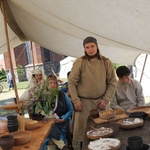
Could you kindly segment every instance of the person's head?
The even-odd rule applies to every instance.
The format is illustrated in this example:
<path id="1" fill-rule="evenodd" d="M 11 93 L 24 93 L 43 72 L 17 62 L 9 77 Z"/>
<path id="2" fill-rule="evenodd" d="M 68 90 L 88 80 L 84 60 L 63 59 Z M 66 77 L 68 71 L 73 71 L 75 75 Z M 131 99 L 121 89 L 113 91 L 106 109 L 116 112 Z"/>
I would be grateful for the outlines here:
<path id="1" fill-rule="evenodd" d="M 48 89 L 52 88 L 56 89 L 54 88 L 58 88 L 58 81 L 56 77 L 57 76 L 51 75 L 50 74 L 47 78 L 48 83 L 49 81 L 48 88 Z"/>
<path id="2" fill-rule="evenodd" d="M 85 56 L 89 59 L 97 57 L 99 60 L 100 58 L 100 54 L 98 46 L 97 41 L 94 37 L 86 37 L 83 42 L 83 46 L 85 50 Z"/>
<path id="3" fill-rule="evenodd" d="M 36 69 L 32 71 L 32 77 L 35 78 L 36 81 L 38 82 L 42 81 L 43 77 L 42 76 L 42 71 L 40 69 Z"/>
<path id="4" fill-rule="evenodd" d="M 116 69 L 116 73 L 120 82 L 124 83 L 128 83 L 130 80 L 130 71 L 128 67 L 124 66 L 121 66 Z"/>

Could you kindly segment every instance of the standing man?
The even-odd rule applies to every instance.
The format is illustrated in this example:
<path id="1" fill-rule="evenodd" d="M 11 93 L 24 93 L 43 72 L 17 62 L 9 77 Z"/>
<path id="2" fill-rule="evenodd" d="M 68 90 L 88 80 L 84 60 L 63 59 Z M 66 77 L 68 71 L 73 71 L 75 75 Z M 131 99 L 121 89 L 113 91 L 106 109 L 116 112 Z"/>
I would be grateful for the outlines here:
<path id="1" fill-rule="evenodd" d="M 106 58 L 101 55 L 100 54 L 98 46 L 97 41 L 95 38 L 91 37 L 87 37 L 83 42 L 83 46 L 85 51 L 85 55 L 82 57 L 77 59 L 73 66 L 73 67 L 69 76 L 69 91 L 71 95 L 73 104 L 76 111 L 75 112 L 73 138 L 75 141 L 82 142 L 83 140 L 84 132 L 86 125 L 87 119 L 90 113 L 90 110 L 98 108 L 102 109 L 106 109 L 105 108 L 108 103 L 112 98 L 114 95 L 116 87 L 116 77 L 113 65 L 111 61 L 107 58 Z"/>
<path id="2" fill-rule="evenodd" d="M 9 91 L 11 88 L 14 89 L 13 78 L 12 80 L 12 75 L 9 70 L 7 76 L 7 80 Z"/>
<path id="3" fill-rule="evenodd" d="M 145 103 L 143 92 L 143 89 L 140 83 L 134 79 L 130 78 L 130 71 L 128 67 L 124 66 L 121 66 L 117 68 L 116 73 L 118 77 L 117 88 L 114 96 L 112 100 L 111 101 L 111 108 L 120 108 L 124 110 L 126 110 L 132 107 L 139 106 L 143 106 Z"/>

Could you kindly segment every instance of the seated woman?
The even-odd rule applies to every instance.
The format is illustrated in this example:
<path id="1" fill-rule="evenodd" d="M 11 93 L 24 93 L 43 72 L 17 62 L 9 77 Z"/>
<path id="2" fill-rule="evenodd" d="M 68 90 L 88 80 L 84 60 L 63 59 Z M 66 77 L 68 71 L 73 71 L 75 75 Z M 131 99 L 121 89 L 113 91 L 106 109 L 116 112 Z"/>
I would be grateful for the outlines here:
<path id="1" fill-rule="evenodd" d="M 37 106 L 33 107 L 35 113 L 39 113 L 42 115 L 47 117 L 55 114 L 56 119 L 55 123 L 52 128 L 51 131 L 48 136 L 44 142 L 42 149 L 42 150 L 46 150 L 49 141 L 52 140 L 56 145 L 59 149 L 66 150 L 70 150 L 65 146 L 66 140 L 66 121 L 69 121 L 73 110 L 72 105 L 67 95 L 63 92 L 58 89 L 58 82 L 56 77 L 52 75 L 51 75 L 47 77 L 46 84 L 48 84 L 47 86 L 43 85 L 41 90 L 40 91 L 41 95 L 39 96 L 41 100 L 35 102 L 35 103 L 33 104 Z M 46 90 L 45 92 L 45 88 L 46 86 Z M 31 106 L 29 107 L 31 108 Z"/>
<path id="2" fill-rule="evenodd" d="M 39 88 L 41 88 L 44 82 L 44 76 L 45 76 L 40 69 L 34 69 L 36 70 L 32 70 L 32 73 L 29 85 L 27 88 L 27 90 L 23 93 L 19 99 L 22 100 L 28 100 L 30 96 L 30 91 L 37 90 Z"/>
<path id="3" fill-rule="evenodd" d="M 42 72 L 43 71 L 39 69 L 35 69 L 31 71 L 33 72 L 32 73 L 29 85 L 25 91 L 19 98 L 20 101 L 19 101 L 23 106 L 24 107 L 31 97 L 33 93 L 37 91 L 42 88 L 43 83 L 44 85 L 45 79 L 44 80 L 45 76 Z"/>

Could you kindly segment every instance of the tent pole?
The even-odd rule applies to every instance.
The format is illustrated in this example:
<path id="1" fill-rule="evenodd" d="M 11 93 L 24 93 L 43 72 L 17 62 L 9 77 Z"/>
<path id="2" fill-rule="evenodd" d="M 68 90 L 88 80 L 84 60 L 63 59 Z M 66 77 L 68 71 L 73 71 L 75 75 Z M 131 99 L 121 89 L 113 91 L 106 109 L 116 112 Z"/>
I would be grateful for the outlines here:
<path id="1" fill-rule="evenodd" d="M 32 54 L 32 60 L 33 66 L 33 70 L 35 70 L 35 64 L 33 52 L 32 45 L 32 41 L 30 41 L 30 43 Z"/>
<path id="2" fill-rule="evenodd" d="M 10 48 L 9 42 L 8 31 L 6 21 L 6 15 L 4 3 L 6 3 L 4 1 L 6 0 L 2 0 L 2 5 L 3 13 L 4 25 L 6 38 L 6 42 L 8 51 L 9 60 L 11 71 L 12 76 L 14 85 L 14 91 L 15 91 L 17 106 L 19 102 L 19 100 L 18 93 L 16 84 L 15 77 L 13 69 L 12 60 Z"/>
<path id="3" fill-rule="evenodd" d="M 144 72 L 145 67 L 148 55 L 149 54 L 146 54 L 144 64 L 142 69 L 142 73 L 140 79 L 140 83 L 141 83 Z"/>

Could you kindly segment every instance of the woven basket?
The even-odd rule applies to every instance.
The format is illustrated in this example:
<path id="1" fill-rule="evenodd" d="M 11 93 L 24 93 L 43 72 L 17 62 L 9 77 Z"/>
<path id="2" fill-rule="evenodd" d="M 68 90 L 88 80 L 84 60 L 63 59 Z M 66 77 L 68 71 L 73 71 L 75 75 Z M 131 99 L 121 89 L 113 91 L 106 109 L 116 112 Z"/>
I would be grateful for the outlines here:
<path id="1" fill-rule="evenodd" d="M 121 128 L 126 129 L 131 129 L 135 128 L 140 127 L 142 126 L 144 122 L 142 118 L 138 118 L 142 121 L 141 122 L 133 124 L 125 124 L 123 121 L 127 119 L 130 121 L 131 120 L 136 118 L 127 118 L 125 119 L 119 120 L 118 123 Z"/>

